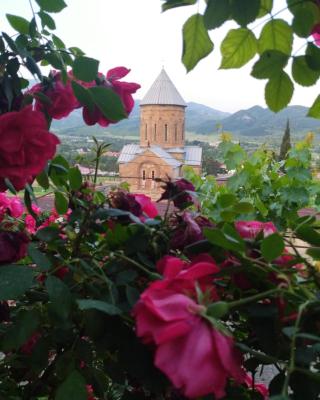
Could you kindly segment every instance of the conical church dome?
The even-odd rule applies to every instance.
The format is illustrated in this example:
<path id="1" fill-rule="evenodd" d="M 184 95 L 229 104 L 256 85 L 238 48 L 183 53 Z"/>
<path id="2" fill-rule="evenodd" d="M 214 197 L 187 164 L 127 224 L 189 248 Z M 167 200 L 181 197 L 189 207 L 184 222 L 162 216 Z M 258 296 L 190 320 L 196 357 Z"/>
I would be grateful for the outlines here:
<path id="1" fill-rule="evenodd" d="M 141 106 L 148 105 L 172 105 L 186 107 L 187 105 L 178 91 L 163 68 L 158 76 L 140 103 Z"/>

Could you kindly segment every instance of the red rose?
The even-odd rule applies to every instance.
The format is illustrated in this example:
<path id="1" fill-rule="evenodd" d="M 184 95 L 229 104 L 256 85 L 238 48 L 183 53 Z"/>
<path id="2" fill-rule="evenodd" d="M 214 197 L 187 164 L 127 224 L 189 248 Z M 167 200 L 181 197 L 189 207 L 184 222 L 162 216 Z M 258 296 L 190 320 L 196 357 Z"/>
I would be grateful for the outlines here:
<path id="1" fill-rule="evenodd" d="M 134 105 L 134 101 L 132 95 L 134 93 L 140 88 L 140 84 L 124 82 L 120 81 L 120 79 L 126 76 L 130 71 L 130 70 L 124 67 L 116 67 L 116 68 L 109 70 L 106 75 L 106 79 L 103 78 L 102 74 L 99 74 L 102 79 L 101 85 L 108 88 L 112 89 L 115 93 L 119 95 L 126 113 L 129 115 L 132 110 Z M 89 111 L 88 107 L 84 106 L 83 109 L 83 119 L 87 125 L 93 125 L 97 123 L 104 127 L 108 126 L 110 123 L 114 123 L 115 121 L 108 120 L 96 106 L 93 111 Z M 93 86 L 91 83 L 89 86 Z"/>
<path id="2" fill-rule="evenodd" d="M 195 191 L 195 187 L 192 183 L 185 179 L 180 179 L 174 182 L 171 180 L 165 182 L 164 191 L 158 201 L 164 200 L 168 199 L 173 200 L 174 206 L 180 209 L 184 209 L 187 206 L 194 202 L 193 196 L 189 193 Z"/>
<path id="3" fill-rule="evenodd" d="M 152 201 L 151 198 L 143 194 L 133 194 L 133 195 L 135 199 L 140 205 L 142 209 L 142 212 L 148 216 L 150 218 L 155 218 L 157 215 L 158 217 L 158 211 L 155 205 Z"/>
<path id="4" fill-rule="evenodd" d="M 241 367 L 241 357 L 235 348 L 232 338 L 223 334 L 208 323 L 201 314 L 205 311 L 205 307 L 199 304 L 186 294 L 191 293 L 185 283 L 192 283 L 194 288 L 196 280 L 200 277 L 204 278 L 215 271 L 216 267 L 212 265 L 211 271 L 207 269 L 207 263 L 199 263 L 171 278 L 153 282 L 142 294 L 134 310 L 134 314 L 136 321 L 136 334 L 147 344 L 152 344 L 156 346 L 155 359 L 155 364 L 172 382 L 174 386 L 182 391 L 183 395 L 189 398 L 195 398 L 214 393 L 216 399 L 222 398 L 225 394 L 225 388 L 226 382 L 229 377 L 240 383 L 244 381 L 245 374 Z M 172 274 L 173 258 L 166 258 L 171 265 L 167 272 Z M 180 259 L 180 264 L 184 269 L 185 265 Z"/>
<path id="5" fill-rule="evenodd" d="M 4 178 L 8 178 L 17 190 L 23 189 L 26 184 L 33 182 L 35 176 L 39 174 L 44 168 L 48 160 L 52 158 L 56 151 L 56 147 L 60 142 L 58 138 L 53 134 L 48 132 L 46 119 L 42 113 L 38 111 L 33 111 L 30 105 L 19 111 L 15 111 L 6 113 L 0 116 L 0 191 L 5 191 L 7 188 L 4 182 Z"/>
<path id="6" fill-rule="evenodd" d="M 27 250 L 27 245 L 29 240 L 25 234 L 20 232 L 0 231 L 0 264 L 12 263 L 17 261 L 21 259 L 26 256 Z"/>
<path id="7" fill-rule="evenodd" d="M 43 103 L 40 99 L 36 99 L 35 105 L 35 109 L 42 112 L 46 112 L 51 117 L 55 119 L 61 119 L 69 115 L 75 108 L 79 107 L 79 103 L 74 95 L 71 84 L 70 80 L 68 80 L 65 85 L 61 80 L 61 73 L 53 72 L 53 80 L 47 84 L 40 83 L 32 87 L 30 91 L 31 93 L 35 94 L 38 92 L 42 93 L 50 99 L 50 104 Z"/>

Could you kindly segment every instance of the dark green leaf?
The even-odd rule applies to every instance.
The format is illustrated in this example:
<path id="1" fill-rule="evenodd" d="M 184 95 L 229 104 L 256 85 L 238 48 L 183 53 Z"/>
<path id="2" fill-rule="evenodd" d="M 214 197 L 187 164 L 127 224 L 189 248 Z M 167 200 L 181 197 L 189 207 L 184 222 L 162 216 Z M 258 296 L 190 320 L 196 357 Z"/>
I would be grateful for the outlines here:
<path id="1" fill-rule="evenodd" d="M 54 313 L 58 317 L 65 320 L 68 316 L 72 305 L 72 299 L 70 291 L 67 285 L 60 279 L 52 275 L 47 277 L 45 284 L 49 297 L 51 303 L 50 306 L 50 311 Z"/>
<path id="2" fill-rule="evenodd" d="M 245 202 L 238 202 L 234 207 L 234 211 L 238 213 L 243 213 L 245 214 L 254 212 L 254 208 L 251 203 Z"/>
<path id="3" fill-rule="evenodd" d="M 267 79 L 271 78 L 280 73 L 287 64 L 289 59 L 289 56 L 276 50 L 265 51 L 265 52 L 261 54 L 260 58 L 254 65 L 251 74 L 254 77 L 258 79 Z"/>
<path id="4" fill-rule="evenodd" d="M 306 61 L 309 67 L 312 69 L 317 71 L 320 70 L 320 51 L 319 47 L 318 47 L 312 43 L 308 43 L 307 49 L 306 52 Z"/>
<path id="5" fill-rule="evenodd" d="M 313 26 L 316 25 L 318 18 L 318 6 L 311 2 L 304 2 L 304 7 L 299 10 L 299 12 L 295 13 L 292 24 L 293 31 L 299 36 L 305 38 L 309 37 L 311 33 Z"/>
<path id="6" fill-rule="evenodd" d="M 69 176 L 70 188 L 73 190 L 79 190 L 82 184 L 82 176 L 80 171 L 78 167 L 74 167 L 69 169 Z"/>
<path id="7" fill-rule="evenodd" d="M 313 258 L 315 260 L 320 260 L 320 247 L 311 247 L 307 249 L 307 254 Z"/>
<path id="8" fill-rule="evenodd" d="M 194 68 L 198 63 L 198 62 L 209 54 L 210 54 L 213 49 L 213 44 L 204 25 L 203 16 L 200 14 L 195 14 L 188 19 L 185 23 L 183 27 L 183 48 L 182 61 L 188 72 Z"/>
<path id="9" fill-rule="evenodd" d="M 85 106 L 89 109 L 89 111 L 93 112 L 95 106 L 90 91 L 81 85 L 74 81 L 72 81 L 72 87 L 74 94 L 81 104 Z"/>
<path id="10" fill-rule="evenodd" d="M 319 95 L 314 102 L 308 112 L 307 116 L 315 118 L 320 119 L 320 95 Z"/>
<path id="11" fill-rule="evenodd" d="M 41 10 L 38 13 L 39 16 L 41 20 L 42 26 L 44 29 L 47 25 L 48 28 L 52 30 L 56 29 L 56 27 L 54 19 L 48 14 Z"/>
<path id="12" fill-rule="evenodd" d="M 125 111 L 121 100 L 119 96 L 114 92 L 110 89 L 105 87 L 100 86 L 96 86 L 89 89 L 91 95 L 93 100 L 96 105 L 101 111 L 106 118 L 114 122 L 118 121 L 127 117 L 127 115 Z"/>
<path id="13" fill-rule="evenodd" d="M 37 231 L 36 236 L 38 239 L 46 242 L 50 242 L 58 238 L 59 238 L 59 230 L 58 228 L 50 227 L 46 227 Z"/>
<path id="14" fill-rule="evenodd" d="M 140 292 L 135 288 L 130 286 L 126 286 L 126 295 L 129 305 L 133 307 L 136 304 L 140 297 Z"/>
<path id="15" fill-rule="evenodd" d="M 204 24 L 207 29 L 212 29 L 220 27 L 225 21 L 227 21 L 231 13 L 230 0 L 208 0 L 206 9 L 204 15 Z"/>
<path id="16" fill-rule="evenodd" d="M 292 75 L 294 80 L 299 84 L 303 86 L 310 86 L 314 85 L 317 81 L 320 75 L 320 70 L 318 71 L 314 70 L 310 68 L 307 62 L 306 56 L 298 56 L 293 58 L 292 69 Z"/>
<path id="17" fill-rule="evenodd" d="M 21 296 L 32 286 L 33 282 L 34 273 L 32 268 L 24 266 L 12 265 L 6 266 L 1 266 L 0 271 L 0 301 L 7 300 L 16 300 Z"/>
<path id="18" fill-rule="evenodd" d="M 6 179 L 5 177 L 4 182 L 6 186 L 12 194 L 16 195 L 17 193 L 17 192 L 10 180 L 7 177 Z"/>
<path id="19" fill-rule="evenodd" d="M 282 255 L 283 252 L 285 247 L 284 242 L 282 238 L 279 234 L 275 233 L 264 238 L 261 244 L 261 252 L 263 257 L 268 261 L 272 261 L 278 257 Z"/>
<path id="20" fill-rule="evenodd" d="M 52 52 L 46 54 L 44 58 L 44 59 L 48 61 L 48 63 L 54 67 L 55 68 L 60 70 L 64 68 L 64 63 L 62 58 L 60 54 L 54 51 L 50 51 Z"/>
<path id="21" fill-rule="evenodd" d="M 63 0 L 36 0 L 36 1 L 42 10 L 45 11 L 55 13 L 59 12 L 65 8 L 67 6 Z"/>
<path id="22" fill-rule="evenodd" d="M 83 56 L 85 54 L 80 48 L 76 47 L 70 47 L 69 50 L 73 55 L 78 57 L 79 56 Z"/>
<path id="23" fill-rule="evenodd" d="M 235 68 L 239 68 L 244 65 L 254 57 L 257 51 L 257 41 L 252 31 L 246 28 L 241 28 L 235 29 L 229 31 L 227 35 L 224 39 L 221 45 L 222 62 L 221 63 L 220 68 L 224 69 Z"/>
<path id="24" fill-rule="evenodd" d="M 283 70 L 280 74 L 275 76 L 269 80 L 265 88 L 265 99 L 268 106 L 272 111 L 277 112 L 287 106 L 291 100 L 293 94 L 294 88 L 293 84 L 289 76 Z"/>
<path id="25" fill-rule="evenodd" d="M 317 246 L 320 247 L 320 234 L 313 228 L 309 226 L 302 226 L 296 231 L 296 235 L 301 239 L 305 241 L 313 246 Z"/>
<path id="26" fill-rule="evenodd" d="M 42 188 L 47 189 L 49 188 L 49 181 L 48 176 L 46 171 L 42 171 L 36 178 L 36 179 L 38 183 Z"/>
<path id="27" fill-rule="evenodd" d="M 233 19 L 241 26 L 245 26 L 256 19 L 259 13 L 261 4 L 260 0 L 231 0 L 231 10 Z"/>
<path id="28" fill-rule="evenodd" d="M 55 396 L 55 400 L 87 400 L 88 396 L 86 386 L 86 382 L 83 376 L 77 371 L 73 371 L 67 378 L 58 388 L 57 392 Z"/>
<path id="29" fill-rule="evenodd" d="M 67 212 L 68 208 L 68 202 L 69 204 L 68 198 L 66 198 L 64 194 L 61 192 L 56 191 L 55 194 L 55 208 L 59 214 L 64 214 Z"/>
<path id="30" fill-rule="evenodd" d="M 36 331 L 39 324 L 39 318 L 38 313 L 34 310 L 29 310 L 20 312 L 15 323 L 6 333 L 3 339 L 2 344 L 2 350 L 6 351 L 10 351 L 18 349 L 26 342 L 29 340 L 32 335 Z"/>
<path id="31" fill-rule="evenodd" d="M 2 35 L 5 40 L 10 48 L 14 53 L 19 53 L 19 51 L 15 43 L 10 37 L 9 35 L 8 35 L 4 32 L 2 32 Z"/>
<path id="32" fill-rule="evenodd" d="M 165 11 L 174 8 L 184 6 L 192 5 L 196 3 L 198 1 L 196 0 L 166 0 L 164 4 L 162 6 L 162 11 Z"/>
<path id="33" fill-rule="evenodd" d="M 43 253 L 38 249 L 35 243 L 30 243 L 28 246 L 28 254 L 34 263 L 39 267 L 41 271 L 45 271 L 49 270 L 52 265 L 52 264 L 49 258 Z"/>
<path id="34" fill-rule="evenodd" d="M 26 57 L 25 65 L 30 72 L 34 75 L 36 75 L 41 81 L 42 79 L 42 74 L 37 64 L 33 58 L 29 56 Z"/>
<path id="35" fill-rule="evenodd" d="M 109 315 L 116 315 L 121 314 L 121 310 L 119 308 L 112 304 L 104 302 L 105 301 L 86 299 L 78 299 L 77 302 L 80 309 L 83 310 L 95 309 L 105 313 Z"/>
<path id="36" fill-rule="evenodd" d="M 291 28 L 287 22 L 281 19 L 271 19 L 263 28 L 258 41 L 258 45 L 259 53 L 261 54 L 266 51 L 271 50 L 277 50 L 287 55 L 291 55 L 293 39 L 293 33 Z"/>
<path id="37" fill-rule="evenodd" d="M 95 59 L 83 56 L 80 56 L 74 60 L 73 71 L 74 76 L 78 79 L 86 82 L 90 82 L 96 79 L 97 75 L 98 75 L 99 61 Z"/>
<path id="38" fill-rule="evenodd" d="M 29 21 L 26 20 L 26 19 L 19 16 L 8 14 L 6 14 L 6 16 L 10 24 L 14 29 L 20 33 L 29 35 Z"/>

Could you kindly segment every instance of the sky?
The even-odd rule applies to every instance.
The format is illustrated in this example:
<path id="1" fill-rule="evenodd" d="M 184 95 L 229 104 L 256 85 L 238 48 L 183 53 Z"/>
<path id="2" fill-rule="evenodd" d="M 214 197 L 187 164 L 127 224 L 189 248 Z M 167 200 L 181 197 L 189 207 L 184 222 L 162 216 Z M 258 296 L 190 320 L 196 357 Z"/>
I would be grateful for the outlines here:
<path id="1" fill-rule="evenodd" d="M 100 60 L 100 71 L 105 73 L 108 69 L 122 65 L 132 70 L 125 80 L 139 83 L 141 88 L 134 97 L 141 99 L 154 81 L 163 66 L 185 100 L 204 104 L 218 110 L 232 112 L 258 105 L 266 107 L 264 99 L 264 88 L 266 81 L 255 79 L 249 75 L 254 61 L 241 69 L 229 70 L 219 70 L 220 60 L 220 44 L 229 29 L 237 27 L 235 23 L 228 23 L 225 27 L 209 32 L 215 46 L 214 51 L 197 65 L 188 75 L 181 61 L 182 47 L 182 27 L 187 18 L 198 11 L 198 5 L 178 8 L 162 13 L 161 8 L 162 0 L 65 0 L 68 6 L 60 14 L 53 14 L 57 27 L 56 34 L 61 37 L 68 47 L 75 46 L 80 47 L 88 56 Z M 0 18 L 1 30 L 11 32 L 5 17 L 6 13 L 19 15 L 31 20 L 30 0 L 0 0 Z M 291 104 L 310 106 L 319 93 L 319 85 L 309 88 L 296 87 Z M 285 0 L 273 0 L 277 10 L 281 10 L 285 4 Z M 261 27 L 257 27 L 254 31 L 258 36 Z M 288 14 L 284 12 L 280 16 L 288 19 Z M 294 44 L 294 49 L 301 47 L 299 42 Z M 200 0 L 199 10 L 201 11 L 204 2 Z M 31 0 L 36 10 L 38 9 L 35 0 Z"/>

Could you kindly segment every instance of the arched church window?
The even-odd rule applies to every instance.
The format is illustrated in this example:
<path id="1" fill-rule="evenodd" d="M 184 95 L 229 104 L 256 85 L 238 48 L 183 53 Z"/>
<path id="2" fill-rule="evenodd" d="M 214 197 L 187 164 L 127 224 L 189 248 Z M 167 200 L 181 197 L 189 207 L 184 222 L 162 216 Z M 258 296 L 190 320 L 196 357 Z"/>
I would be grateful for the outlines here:
<path id="1" fill-rule="evenodd" d="M 152 180 L 156 179 L 155 178 L 155 172 L 156 171 L 152 170 Z"/>
<path id="2" fill-rule="evenodd" d="M 154 124 L 154 141 L 156 141 L 157 137 L 157 126 L 158 125 Z"/>
<path id="3" fill-rule="evenodd" d="M 142 172 L 142 179 L 145 180 L 146 180 L 146 172 L 144 169 Z"/>
<path id="4" fill-rule="evenodd" d="M 165 125 L 165 142 L 169 141 L 168 140 L 168 127 L 166 123 Z"/>
<path id="5" fill-rule="evenodd" d="M 147 124 L 145 124 L 145 140 L 147 140 Z"/>
<path id="6" fill-rule="evenodd" d="M 177 123 L 175 126 L 175 142 L 177 142 Z"/>

